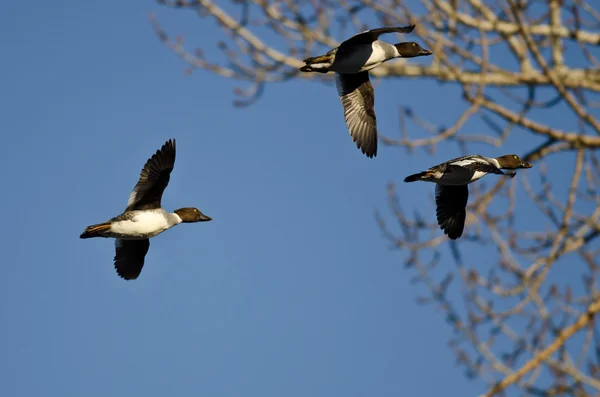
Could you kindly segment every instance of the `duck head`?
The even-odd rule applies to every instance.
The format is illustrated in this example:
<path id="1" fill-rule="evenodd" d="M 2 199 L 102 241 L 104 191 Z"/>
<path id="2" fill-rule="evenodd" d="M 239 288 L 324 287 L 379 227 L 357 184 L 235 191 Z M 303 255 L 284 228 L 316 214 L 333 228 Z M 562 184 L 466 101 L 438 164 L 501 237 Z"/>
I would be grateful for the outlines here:
<path id="1" fill-rule="evenodd" d="M 424 56 L 432 55 L 432 52 L 422 48 L 418 43 L 414 42 L 403 42 L 394 45 L 398 51 L 400 57 L 406 58 Z"/>
<path id="2" fill-rule="evenodd" d="M 196 208 L 192 207 L 185 207 L 173 211 L 181 218 L 182 222 L 187 223 L 210 221 L 212 220 L 212 218 L 204 214 Z"/>
<path id="3" fill-rule="evenodd" d="M 513 169 L 528 168 L 532 168 L 532 164 L 531 164 L 520 159 L 518 155 L 510 154 L 509 155 L 505 155 L 495 159 L 499 162 L 500 168 L 505 169 Z"/>

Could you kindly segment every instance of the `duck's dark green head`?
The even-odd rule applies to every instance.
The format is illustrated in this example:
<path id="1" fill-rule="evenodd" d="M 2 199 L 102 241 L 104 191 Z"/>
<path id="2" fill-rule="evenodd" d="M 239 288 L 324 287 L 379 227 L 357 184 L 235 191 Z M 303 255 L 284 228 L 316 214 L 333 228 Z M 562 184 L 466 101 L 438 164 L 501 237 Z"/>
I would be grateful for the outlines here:
<path id="1" fill-rule="evenodd" d="M 213 219 L 212 218 L 203 214 L 201 211 L 196 208 L 192 207 L 185 207 L 173 211 L 181 218 L 182 222 L 189 223 L 205 221 L 209 221 Z"/>
<path id="2" fill-rule="evenodd" d="M 533 168 L 531 164 L 520 159 L 518 155 L 512 154 L 504 155 L 495 159 L 499 162 L 500 168 L 507 169 Z"/>
<path id="3" fill-rule="evenodd" d="M 394 44 L 399 53 L 401 57 L 406 58 L 432 55 L 432 52 L 424 49 L 416 42 L 405 42 L 396 44 Z"/>

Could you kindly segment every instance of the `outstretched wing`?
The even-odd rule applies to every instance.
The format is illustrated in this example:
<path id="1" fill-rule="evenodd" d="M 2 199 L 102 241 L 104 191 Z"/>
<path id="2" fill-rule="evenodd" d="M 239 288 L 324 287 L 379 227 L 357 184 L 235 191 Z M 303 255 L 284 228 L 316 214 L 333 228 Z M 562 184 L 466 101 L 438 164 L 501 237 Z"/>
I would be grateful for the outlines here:
<path id="1" fill-rule="evenodd" d="M 114 260 L 114 266 L 119 276 L 126 280 L 132 280 L 137 278 L 141 272 L 144 264 L 146 254 L 149 248 L 149 239 L 135 240 L 128 240 L 116 239 L 115 243 L 116 253 Z"/>
<path id="2" fill-rule="evenodd" d="M 377 40 L 381 34 L 392 33 L 409 33 L 413 31 L 415 25 L 409 25 L 411 26 L 399 27 L 391 27 L 377 28 L 364 31 L 353 36 L 347 40 L 342 44 L 346 45 L 349 44 L 354 45 L 359 44 L 370 43 Z"/>
<path id="3" fill-rule="evenodd" d="M 161 204 L 162 195 L 170 180 L 170 174 L 174 167 L 176 151 L 175 139 L 168 141 L 147 161 L 140 174 L 139 180 L 130 194 L 126 210 L 138 210 L 160 208 Z"/>
<path id="4" fill-rule="evenodd" d="M 468 185 L 462 185 L 455 186 L 447 185 L 442 185 L 436 184 L 435 192 L 436 210 L 437 221 L 442 230 L 452 239 L 457 239 L 462 235 L 464 228 L 466 216 L 466 207 L 468 200 Z"/>
<path id="5" fill-rule="evenodd" d="M 369 73 L 366 71 L 354 74 L 335 74 L 337 91 L 344 109 L 345 120 L 351 136 L 356 143 L 357 147 L 366 155 L 371 158 L 377 154 L 377 134 L 376 117 L 374 109 L 374 90 L 369 79 Z"/>

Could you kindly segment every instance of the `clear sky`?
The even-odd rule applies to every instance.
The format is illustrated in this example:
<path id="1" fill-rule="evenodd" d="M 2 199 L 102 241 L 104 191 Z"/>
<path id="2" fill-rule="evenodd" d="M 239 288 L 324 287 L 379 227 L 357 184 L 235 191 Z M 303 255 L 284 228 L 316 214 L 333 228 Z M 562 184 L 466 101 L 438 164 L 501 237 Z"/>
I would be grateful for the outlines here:
<path id="1" fill-rule="evenodd" d="M 299 81 L 269 86 L 263 98 L 251 108 L 237 109 L 232 106 L 234 82 L 199 71 L 186 77 L 183 63 L 165 48 L 153 33 L 147 14 L 154 11 L 171 31 L 193 32 L 192 42 L 214 49 L 214 25 L 149 2 L 7 1 L 1 5 L 0 122 L 4 150 L 0 160 L 3 178 L 1 242 L 4 248 L 0 294 L 1 315 L 0 396 L 242 396 L 246 397 L 395 396 L 474 395 L 483 390 L 483 384 L 466 380 L 446 342 L 451 330 L 436 310 L 418 306 L 413 299 L 425 290 L 412 284 L 398 252 L 389 249 L 372 215 L 377 207 L 387 215 L 386 183 L 459 154 L 455 151 L 408 156 L 404 150 L 380 146 L 379 157 L 370 161 L 354 147 L 343 122 L 342 110 L 333 87 Z M 78 239 L 86 225 L 104 221 L 122 212 L 144 162 L 169 138 L 177 138 L 177 161 L 162 203 L 168 210 L 194 205 L 213 218 L 213 222 L 179 226 L 153 239 L 140 279 L 128 283 L 118 277 L 113 268 L 113 239 Z M 394 81 L 391 87 L 376 86 L 379 130 L 394 136 L 397 104 L 434 107 L 438 118 L 455 111 L 456 96 L 438 95 L 434 82 Z M 433 217 L 433 206 L 426 199 L 432 185 L 402 187 L 404 203 Z"/>

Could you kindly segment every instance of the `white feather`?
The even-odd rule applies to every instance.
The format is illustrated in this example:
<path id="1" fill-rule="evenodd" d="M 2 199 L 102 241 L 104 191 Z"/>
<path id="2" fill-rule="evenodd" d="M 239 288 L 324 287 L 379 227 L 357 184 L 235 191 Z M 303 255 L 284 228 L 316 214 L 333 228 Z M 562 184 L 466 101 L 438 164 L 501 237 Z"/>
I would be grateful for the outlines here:
<path id="1" fill-rule="evenodd" d="M 153 237 L 168 229 L 176 224 L 181 223 L 181 219 L 178 215 L 173 216 L 165 211 L 134 211 L 132 219 L 126 220 L 116 221 L 111 224 L 110 233 L 112 237 L 122 238 L 126 239 L 127 237 L 134 238 L 146 238 Z"/>
<path id="2" fill-rule="evenodd" d="M 470 158 L 466 159 L 463 159 L 449 164 L 453 165 L 465 167 L 466 166 L 475 163 L 487 163 L 487 162 L 481 159 L 477 158 Z"/>
<path id="3" fill-rule="evenodd" d="M 130 194 L 129 198 L 128 199 L 127 208 L 137 201 L 138 200 L 137 198 L 138 192 L 136 188 L 134 188 Z"/>
<path id="4" fill-rule="evenodd" d="M 487 172 L 481 171 L 469 171 L 466 167 L 474 163 L 489 164 L 486 158 L 474 157 L 451 162 L 450 165 L 462 167 L 450 173 L 445 173 L 437 179 L 443 184 L 450 185 L 464 185 L 469 184 L 481 178 L 487 174 Z"/>
<path id="5" fill-rule="evenodd" d="M 314 69 L 326 69 L 331 67 L 331 62 L 322 62 L 318 63 L 310 64 L 310 66 Z"/>
<path id="6" fill-rule="evenodd" d="M 475 157 L 464 159 L 451 163 L 452 165 L 465 167 L 465 166 L 476 163 L 486 164 L 490 164 L 500 168 L 498 161 L 494 158 L 490 158 L 481 156 L 482 157 Z M 488 174 L 488 172 L 479 171 L 475 171 L 469 183 L 477 180 Z"/>
<path id="7" fill-rule="evenodd" d="M 487 172 L 477 171 L 476 170 L 471 179 L 471 182 L 473 182 L 481 178 L 487 174 Z"/>
<path id="8" fill-rule="evenodd" d="M 331 70 L 344 74 L 349 74 L 370 70 L 378 66 L 382 63 L 390 59 L 392 59 L 386 55 L 385 45 L 391 47 L 394 52 L 398 54 L 397 48 L 385 42 L 377 41 L 372 42 L 374 43 L 358 45 L 352 48 L 351 54 L 345 53 L 343 57 L 341 56 L 337 56 Z"/>
<path id="9" fill-rule="evenodd" d="M 390 49 L 394 54 L 395 56 L 399 56 L 398 49 L 397 51 L 396 47 L 384 42 L 380 41 L 376 41 L 372 43 L 372 52 L 370 56 L 364 65 L 363 70 L 370 70 L 378 66 L 391 58 L 386 54 L 386 48 L 389 52 Z"/>
<path id="10" fill-rule="evenodd" d="M 489 162 L 495 166 L 500 169 L 501 167 L 497 159 L 493 158 L 489 158 L 487 156 L 486 158 Z"/>
<path id="11" fill-rule="evenodd" d="M 380 41 L 376 41 L 372 43 L 372 53 L 367 62 L 367 64 L 378 62 L 382 62 L 387 60 L 386 52 L 384 47 L 391 47 L 396 48 Z M 397 54 L 397 48 L 396 51 Z"/>

